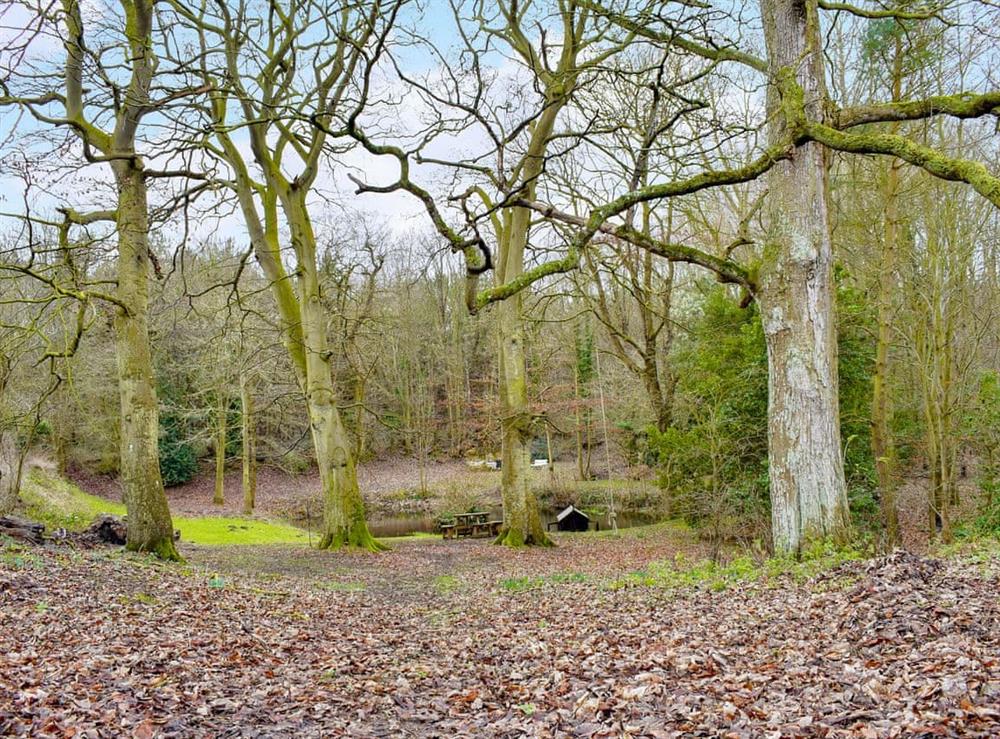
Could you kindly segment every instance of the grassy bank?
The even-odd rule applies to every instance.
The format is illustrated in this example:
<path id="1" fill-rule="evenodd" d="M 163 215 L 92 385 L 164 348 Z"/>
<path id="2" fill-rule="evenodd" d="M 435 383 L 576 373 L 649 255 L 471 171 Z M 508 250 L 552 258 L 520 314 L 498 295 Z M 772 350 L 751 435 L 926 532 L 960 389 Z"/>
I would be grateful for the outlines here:
<path id="1" fill-rule="evenodd" d="M 84 530 L 94 518 L 102 514 L 125 515 L 126 510 L 123 504 L 89 494 L 71 483 L 35 468 L 27 475 L 22 490 L 22 496 L 28 517 L 46 524 L 49 529 L 65 528 L 71 531 Z M 234 545 L 290 544 L 309 542 L 308 532 L 290 525 L 255 518 L 239 517 L 173 517 L 174 527 L 181 531 L 181 541 L 209 546 Z"/>

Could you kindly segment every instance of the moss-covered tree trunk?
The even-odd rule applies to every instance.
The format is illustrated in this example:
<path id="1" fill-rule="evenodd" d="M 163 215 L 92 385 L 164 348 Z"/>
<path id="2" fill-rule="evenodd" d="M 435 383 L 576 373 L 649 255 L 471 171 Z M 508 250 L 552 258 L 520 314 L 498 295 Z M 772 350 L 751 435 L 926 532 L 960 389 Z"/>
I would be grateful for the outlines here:
<path id="1" fill-rule="evenodd" d="M 147 197 L 145 181 L 141 169 L 128 159 L 114 164 L 118 193 L 117 227 L 118 233 L 118 298 L 122 306 L 117 311 L 114 322 L 121 412 L 120 475 L 127 512 L 127 548 L 133 551 L 152 552 L 165 559 L 178 560 L 179 556 L 174 545 L 173 527 L 159 467 L 158 440 L 159 431 L 158 410 L 148 332 L 148 276 L 149 266 Z"/>
<path id="2" fill-rule="evenodd" d="M 521 315 L 522 305 L 521 292 L 498 306 L 502 447 L 501 489 L 504 511 L 504 523 L 497 541 L 510 546 L 547 545 L 551 543 L 542 523 L 537 499 L 531 486 L 531 448 L 533 433 L 533 419 L 528 402 L 524 323 Z"/>
<path id="3" fill-rule="evenodd" d="M 777 163 L 769 175 L 768 226 L 758 294 L 769 359 L 769 394 L 768 425 L 773 544 L 777 552 L 797 552 L 809 538 L 844 537 L 850 524 L 840 442 L 835 305 L 832 272 L 833 259 L 828 207 L 827 165 L 824 148 L 811 142 L 797 148 L 787 160 Z M 762 0 L 761 6 L 769 61 L 775 80 L 787 75 L 795 84 L 782 90 L 786 96 L 799 89 L 805 97 L 788 106 L 777 89 L 772 88 L 768 96 L 769 142 L 783 141 L 789 128 L 799 124 L 787 114 L 804 101 L 805 116 L 821 119 L 826 96 L 818 13 L 814 0 Z"/>
<path id="4" fill-rule="evenodd" d="M 323 309 L 317 264 L 315 239 L 302 196 L 295 192 L 284 195 L 283 202 L 289 220 L 299 271 L 299 303 L 305 364 L 304 387 L 314 447 L 323 490 L 324 520 L 320 548 L 356 547 L 376 551 L 384 548 L 370 534 L 365 518 L 365 509 L 358 482 L 353 441 L 347 432 L 337 402 L 338 396 L 333 379 L 332 355 L 328 343 L 326 316 Z"/>

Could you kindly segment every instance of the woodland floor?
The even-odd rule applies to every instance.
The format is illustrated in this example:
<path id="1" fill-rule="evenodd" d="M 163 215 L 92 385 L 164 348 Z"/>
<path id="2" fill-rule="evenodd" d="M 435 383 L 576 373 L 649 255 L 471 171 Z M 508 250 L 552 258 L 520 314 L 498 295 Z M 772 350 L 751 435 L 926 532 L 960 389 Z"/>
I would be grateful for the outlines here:
<path id="1" fill-rule="evenodd" d="M 768 737 L 1000 736 L 1000 560 L 927 559 L 903 553 L 876 560 L 847 562 L 808 580 L 781 574 L 715 588 L 648 585 L 635 571 L 651 571 L 650 562 L 703 555 L 699 543 L 684 529 L 663 524 L 613 537 L 593 534 L 562 536 L 557 549 L 516 552 L 480 541 L 410 540 L 379 556 L 279 547 L 184 547 L 187 566 L 167 566 L 109 549 L 78 550 L 56 545 L 0 551 L 0 736 L 426 737 L 685 736 Z"/>

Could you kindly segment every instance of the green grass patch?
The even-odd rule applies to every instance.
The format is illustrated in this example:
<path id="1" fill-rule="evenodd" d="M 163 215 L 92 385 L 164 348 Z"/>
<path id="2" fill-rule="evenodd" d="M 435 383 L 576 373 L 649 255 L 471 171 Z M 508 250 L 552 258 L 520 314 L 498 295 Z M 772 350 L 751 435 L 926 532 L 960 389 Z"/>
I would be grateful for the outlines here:
<path id="1" fill-rule="evenodd" d="M 234 517 L 212 517 L 196 518 L 174 517 L 174 526 L 181 531 L 182 541 L 212 546 L 235 545 L 257 545 L 307 543 L 309 539 L 308 532 L 290 525 L 262 520 Z"/>
<path id="2" fill-rule="evenodd" d="M 508 578 L 501 580 L 499 584 L 502 589 L 511 592 L 523 592 L 535 589 L 540 587 L 544 584 L 544 580 L 539 577 L 518 577 L 514 578 Z"/>
<path id="3" fill-rule="evenodd" d="M 428 532 L 413 532 L 411 533 L 397 536 L 387 537 L 378 537 L 379 542 L 390 544 L 395 543 L 413 541 L 427 542 L 435 540 L 440 541 L 442 535 Z"/>
<path id="4" fill-rule="evenodd" d="M 28 547 L 9 537 L 0 536 L 0 565 L 13 569 L 44 569 L 45 563 L 43 559 L 30 551 Z"/>
<path id="5" fill-rule="evenodd" d="M 818 542 L 805 550 L 800 558 L 778 557 L 760 561 L 748 556 L 737 557 L 725 563 L 717 563 L 707 559 L 693 562 L 678 554 L 673 560 L 653 561 L 647 567 L 611 581 L 608 586 L 611 590 L 632 587 L 653 587 L 669 589 L 692 588 L 701 588 L 716 592 L 722 591 L 740 583 L 763 582 L 789 577 L 798 582 L 803 582 L 846 562 L 861 559 L 864 555 L 858 550 L 851 548 L 839 548 L 824 542 Z"/>
<path id="6" fill-rule="evenodd" d="M 446 594 L 454 591 L 460 588 L 461 582 L 458 577 L 451 575 L 441 575 L 434 578 L 433 583 L 435 590 L 440 594 Z"/>
<path id="7" fill-rule="evenodd" d="M 588 578 L 586 574 L 578 572 L 562 572 L 545 576 L 505 578 L 499 582 L 499 587 L 503 590 L 513 593 L 524 592 L 540 588 L 548 584 L 556 585 L 587 582 Z"/>
<path id="8" fill-rule="evenodd" d="M 603 528 L 599 531 L 591 531 L 574 534 L 561 533 L 560 536 L 582 536 L 596 538 L 614 538 L 642 540 L 662 536 L 690 535 L 693 531 L 690 525 L 680 519 L 672 519 L 656 523 L 619 529 L 615 532 L 609 528 Z"/>
<path id="9" fill-rule="evenodd" d="M 64 528 L 75 531 L 84 530 L 98 515 L 107 514 L 122 516 L 127 512 L 124 505 L 85 492 L 69 482 L 34 468 L 26 477 L 22 490 L 22 496 L 28 517 L 45 524 L 49 529 Z M 296 544 L 309 542 L 308 532 L 288 524 L 240 517 L 211 516 L 207 517 L 173 517 L 174 528 L 181 530 L 181 541 L 212 546 L 235 545 Z"/>
<path id="10" fill-rule="evenodd" d="M 367 589 L 366 583 L 359 581 L 335 581 L 320 582 L 319 587 L 323 589 L 338 592 L 361 592 Z"/>
<path id="11" fill-rule="evenodd" d="M 556 583 L 582 583 L 587 581 L 587 575 L 579 572 L 565 572 L 563 573 L 558 573 L 548 576 L 548 581 Z"/>
<path id="12" fill-rule="evenodd" d="M 955 559 L 978 571 L 982 577 L 992 577 L 1000 574 L 1000 540 L 993 534 L 984 535 L 968 530 L 961 530 L 956 533 L 956 541 L 949 544 L 939 544 L 933 549 L 932 554 L 939 557 Z"/>

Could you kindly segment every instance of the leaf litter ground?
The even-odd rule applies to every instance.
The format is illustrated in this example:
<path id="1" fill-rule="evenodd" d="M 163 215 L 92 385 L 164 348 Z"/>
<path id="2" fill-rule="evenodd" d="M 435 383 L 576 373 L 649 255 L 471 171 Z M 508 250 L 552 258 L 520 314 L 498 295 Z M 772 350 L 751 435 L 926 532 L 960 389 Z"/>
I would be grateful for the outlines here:
<path id="1" fill-rule="evenodd" d="M 737 585 L 720 592 L 696 588 L 616 587 L 624 574 L 681 552 L 697 557 L 699 545 L 686 533 L 662 526 L 646 537 L 564 537 L 556 550 L 512 551 L 480 542 L 412 541 L 378 556 L 276 547 L 186 548 L 189 567 L 166 566 L 108 549 L 6 548 L 0 557 L 0 736 L 122 737 L 425 737 L 620 736 L 793 737 L 1000 736 L 1000 607 L 996 561 L 977 565 L 905 555 L 848 563 L 802 583 L 786 577 Z"/>

